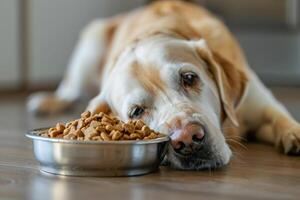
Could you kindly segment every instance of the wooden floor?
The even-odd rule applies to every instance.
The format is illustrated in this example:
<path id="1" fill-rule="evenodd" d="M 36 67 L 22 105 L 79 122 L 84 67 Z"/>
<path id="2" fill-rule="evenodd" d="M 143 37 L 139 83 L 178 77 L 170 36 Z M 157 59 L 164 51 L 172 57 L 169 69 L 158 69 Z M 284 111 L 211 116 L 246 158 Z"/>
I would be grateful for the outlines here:
<path id="1" fill-rule="evenodd" d="M 23 97 L 1 97 L 0 104 L 0 199 L 28 199 L 35 200 L 58 199 L 124 199 L 142 200 L 151 199 L 182 199 L 186 200 L 201 199 L 207 200 L 214 199 L 276 199 L 280 200 L 287 199 L 300 199 L 300 157 L 289 157 L 282 155 L 269 146 L 258 144 L 246 144 L 246 147 L 235 150 L 234 157 L 229 166 L 221 170 L 213 171 L 175 171 L 162 166 L 158 172 L 149 175 L 127 178 L 93 178 L 65 177 L 46 174 L 39 171 L 39 167 L 33 156 L 31 142 L 24 135 L 27 129 L 50 125 L 58 121 L 71 119 L 74 114 L 44 119 L 36 119 L 27 115 L 25 110 Z M 296 117 L 300 120 L 300 89 L 275 89 L 275 94 L 283 101 Z"/>

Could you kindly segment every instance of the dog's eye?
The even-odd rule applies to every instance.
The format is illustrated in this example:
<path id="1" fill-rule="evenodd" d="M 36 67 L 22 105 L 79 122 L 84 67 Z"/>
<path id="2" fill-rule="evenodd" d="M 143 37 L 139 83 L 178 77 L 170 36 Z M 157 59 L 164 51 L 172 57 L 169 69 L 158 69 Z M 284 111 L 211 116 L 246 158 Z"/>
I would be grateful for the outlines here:
<path id="1" fill-rule="evenodd" d="M 181 81 L 182 85 L 186 87 L 193 86 L 196 84 L 199 78 L 198 75 L 193 72 L 184 72 L 186 73 L 182 73 L 181 76 Z"/>
<path id="2" fill-rule="evenodd" d="M 133 119 L 134 118 L 140 118 L 143 114 L 145 110 L 143 107 L 139 106 L 136 106 L 132 108 L 129 113 L 129 118 Z"/>

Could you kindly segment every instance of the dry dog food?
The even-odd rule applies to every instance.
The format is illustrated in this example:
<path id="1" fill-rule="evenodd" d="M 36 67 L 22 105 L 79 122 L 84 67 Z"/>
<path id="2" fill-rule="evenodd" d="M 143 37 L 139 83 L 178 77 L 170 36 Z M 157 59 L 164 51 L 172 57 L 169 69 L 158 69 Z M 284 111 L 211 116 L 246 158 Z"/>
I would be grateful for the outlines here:
<path id="1" fill-rule="evenodd" d="M 163 135 L 152 130 L 147 126 L 140 120 L 132 120 L 127 123 L 122 122 L 116 117 L 111 116 L 101 113 L 93 115 L 88 111 L 81 114 L 81 118 L 64 124 L 59 123 L 54 127 L 50 128 L 47 132 L 42 133 L 41 136 L 46 137 L 55 138 L 59 138 L 75 140 L 91 140 L 108 141 L 115 140 L 113 141 L 122 140 L 144 140 L 155 139 L 163 136 Z"/>

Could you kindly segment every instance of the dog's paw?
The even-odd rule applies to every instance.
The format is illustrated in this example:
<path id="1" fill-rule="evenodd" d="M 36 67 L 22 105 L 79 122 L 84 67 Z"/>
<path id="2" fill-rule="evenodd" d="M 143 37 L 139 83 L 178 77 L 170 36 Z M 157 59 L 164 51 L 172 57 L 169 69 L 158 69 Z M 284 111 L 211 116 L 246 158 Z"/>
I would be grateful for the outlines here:
<path id="1" fill-rule="evenodd" d="M 58 99 L 53 93 L 49 92 L 39 92 L 33 94 L 28 97 L 27 104 L 27 110 L 31 113 L 37 115 L 45 115 L 58 113 L 63 111 L 67 109 L 71 106 L 71 102 Z"/>
<path id="2" fill-rule="evenodd" d="M 282 147 L 283 150 L 285 154 L 293 154 L 300 155 L 300 125 L 298 124 L 293 126 L 292 126 L 286 130 L 281 134 L 280 135 L 277 140 L 277 146 Z"/>

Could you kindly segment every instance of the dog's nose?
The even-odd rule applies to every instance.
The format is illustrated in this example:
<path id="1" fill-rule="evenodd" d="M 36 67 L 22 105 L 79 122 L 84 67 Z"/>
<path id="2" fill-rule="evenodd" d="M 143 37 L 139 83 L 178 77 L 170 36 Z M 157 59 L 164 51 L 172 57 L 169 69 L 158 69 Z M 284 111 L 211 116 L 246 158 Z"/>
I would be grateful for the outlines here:
<path id="1" fill-rule="evenodd" d="M 180 130 L 180 129 L 174 131 L 170 137 L 171 137 L 171 143 L 172 147 L 176 150 L 179 150 L 185 147 L 187 147 L 191 145 L 193 143 L 198 143 L 202 141 L 205 135 L 203 128 L 199 124 L 195 123 L 190 123 L 186 125 Z"/>

